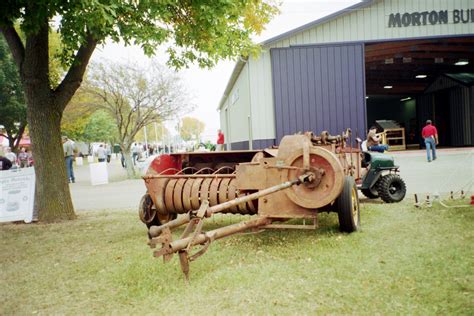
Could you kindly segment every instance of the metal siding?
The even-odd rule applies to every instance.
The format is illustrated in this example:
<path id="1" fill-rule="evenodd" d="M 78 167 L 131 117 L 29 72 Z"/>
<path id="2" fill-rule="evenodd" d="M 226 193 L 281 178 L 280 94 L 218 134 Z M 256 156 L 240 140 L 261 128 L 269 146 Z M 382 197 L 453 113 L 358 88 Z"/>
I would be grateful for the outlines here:
<path id="1" fill-rule="evenodd" d="M 469 89 L 465 87 L 458 87 L 450 89 L 450 113 L 451 115 L 450 120 L 451 136 L 452 146 L 458 146 L 467 145 L 471 143 L 470 138 L 470 127 L 466 118 L 470 116 L 468 115 L 469 107 Z"/>
<path id="2" fill-rule="evenodd" d="M 343 42 L 358 40 L 359 41 L 369 40 L 422 37 L 430 36 L 472 34 L 474 33 L 474 23 L 464 23 L 452 24 L 452 9 L 469 9 L 474 8 L 474 0 L 446 0 L 442 1 L 436 0 L 387 0 L 374 2 L 371 6 L 354 10 L 350 13 L 338 17 L 334 19 L 301 31 L 279 41 L 271 43 L 269 47 L 285 47 L 290 45 L 303 45 L 307 44 Z M 388 28 L 388 18 L 391 13 L 398 13 L 428 11 L 448 10 L 449 20 L 449 24 L 443 24 L 416 26 L 393 28 Z M 317 34 L 320 36 L 301 36 L 302 32 L 309 32 L 312 34 Z M 358 30 L 355 35 L 353 30 Z"/>
<path id="3" fill-rule="evenodd" d="M 470 115 L 465 119 L 469 120 L 470 126 L 470 133 L 471 141 L 470 145 L 474 145 L 474 86 L 471 86 L 470 89 L 470 96 L 469 109 Z M 473 160 L 473 164 L 474 166 L 474 162 Z"/>
<path id="4" fill-rule="evenodd" d="M 247 63 L 243 69 L 232 90 L 230 91 L 228 100 L 229 124 L 227 137 L 229 142 L 232 143 L 247 140 L 249 139 L 249 127 L 248 116 L 250 113 L 250 99 L 248 75 L 249 68 Z M 232 104 L 232 96 L 238 89 L 238 98 L 234 104 Z"/>
<path id="5" fill-rule="evenodd" d="M 248 150 L 249 148 L 249 142 L 247 141 L 243 141 L 239 142 L 232 142 L 231 145 L 231 150 Z"/>
<path id="6" fill-rule="evenodd" d="M 263 149 L 273 147 L 271 146 L 275 145 L 275 139 L 260 139 L 258 140 L 254 140 L 253 143 L 253 149 Z"/>
<path id="7" fill-rule="evenodd" d="M 276 139 L 278 143 L 284 135 L 309 130 L 318 133 L 326 129 L 332 134 L 339 134 L 348 127 L 364 132 L 366 123 L 365 106 L 363 44 L 357 44 L 345 45 L 274 49 L 271 51 L 273 70 L 274 95 L 276 122 Z"/>

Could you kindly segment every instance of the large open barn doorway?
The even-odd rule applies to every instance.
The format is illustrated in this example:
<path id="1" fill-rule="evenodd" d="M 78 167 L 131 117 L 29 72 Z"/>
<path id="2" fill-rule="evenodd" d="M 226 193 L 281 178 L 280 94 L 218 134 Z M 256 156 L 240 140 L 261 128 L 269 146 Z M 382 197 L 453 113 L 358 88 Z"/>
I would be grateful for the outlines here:
<path id="1" fill-rule="evenodd" d="M 365 47 L 367 123 L 369 126 L 380 120 L 386 120 L 395 121 L 404 131 L 404 141 L 407 147 L 419 147 L 422 142 L 420 131 L 427 119 L 431 119 L 438 128 L 440 136 L 440 146 L 465 146 L 474 145 L 474 35 L 466 37 L 426 39 L 387 42 L 367 43 Z M 402 142 L 394 139 L 395 146 Z"/>

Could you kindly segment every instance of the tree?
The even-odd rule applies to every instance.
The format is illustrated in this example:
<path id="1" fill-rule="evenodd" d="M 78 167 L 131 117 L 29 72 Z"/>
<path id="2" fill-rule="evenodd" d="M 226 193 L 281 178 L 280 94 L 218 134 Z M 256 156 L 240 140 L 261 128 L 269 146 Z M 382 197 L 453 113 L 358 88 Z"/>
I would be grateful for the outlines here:
<path id="1" fill-rule="evenodd" d="M 212 66 L 217 60 L 255 53 L 259 49 L 251 42 L 251 36 L 262 29 L 276 11 L 275 6 L 262 0 L 251 0 L 231 1 L 227 0 L 205 1 L 186 0 L 180 1 L 165 1 L 143 0 L 139 1 L 103 0 L 92 1 L 86 0 L 69 1 L 65 0 L 3 0 L 0 9 L 0 30 L 7 42 L 17 66 L 27 103 L 27 117 L 33 146 L 36 180 L 35 206 L 41 220 L 50 221 L 76 218 L 68 186 L 60 138 L 60 122 L 64 110 L 81 83 L 84 73 L 95 48 L 109 38 L 116 42 L 121 40 L 126 44 L 140 45 L 149 56 L 161 43 L 172 43 L 167 50 L 170 65 L 182 67 L 194 62 L 202 66 Z M 61 59 L 67 70 L 58 86 L 51 85 L 48 48 L 50 21 L 56 17 L 62 45 Z M 18 23 L 26 38 L 24 44 L 14 27 L 14 23 Z"/>
<path id="2" fill-rule="evenodd" d="M 6 43 L 3 38 L 0 38 L 0 125 L 3 125 L 3 131 L 0 129 L 0 135 L 6 137 L 9 142 L 9 147 L 11 147 L 13 151 L 17 151 L 21 139 L 25 130 L 27 124 L 26 115 L 26 103 L 24 97 L 23 90 L 17 70 Z"/>
<path id="3" fill-rule="evenodd" d="M 156 121 L 162 121 L 190 108 L 189 102 L 179 76 L 156 63 L 151 63 L 148 67 L 130 66 L 122 64 L 107 63 L 109 64 L 95 64 L 86 89 L 95 99 L 96 105 L 106 111 L 114 118 L 118 136 L 118 142 L 126 158 L 127 173 L 130 178 L 135 175 L 130 153 L 131 147 L 139 131 Z"/>
<path id="4" fill-rule="evenodd" d="M 74 140 L 83 141 L 87 141 L 91 138 L 87 135 L 87 127 L 91 120 L 92 116 L 98 109 L 93 105 L 89 95 L 80 88 L 76 93 L 65 109 L 61 122 L 61 130 L 63 134 Z"/>
<path id="5" fill-rule="evenodd" d="M 191 117 L 184 117 L 181 121 L 180 128 L 179 132 L 182 139 L 186 141 L 192 140 L 196 140 L 196 141 L 200 139 L 200 135 L 203 133 L 205 127 L 205 123 L 195 118 Z"/>
<path id="6" fill-rule="evenodd" d="M 85 128 L 83 136 L 83 140 L 90 142 L 101 142 L 106 141 L 111 143 L 115 143 L 118 138 L 117 133 L 117 128 L 115 124 L 114 119 L 109 113 L 103 110 L 98 110 L 91 115 L 89 120 Z"/>

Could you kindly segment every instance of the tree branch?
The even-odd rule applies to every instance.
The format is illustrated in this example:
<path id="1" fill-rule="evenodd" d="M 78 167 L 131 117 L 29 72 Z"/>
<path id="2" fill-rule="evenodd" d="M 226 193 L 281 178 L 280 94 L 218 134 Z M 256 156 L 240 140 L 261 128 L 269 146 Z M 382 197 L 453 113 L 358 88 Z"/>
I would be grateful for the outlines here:
<path id="1" fill-rule="evenodd" d="M 86 39 L 86 43 L 81 46 L 78 51 L 74 59 L 73 63 L 65 77 L 59 86 L 55 89 L 54 94 L 55 102 L 61 112 L 63 112 L 66 106 L 73 96 L 76 91 L 80 86 L 86 69 L 93 52 L 97 44 L 97 40 L 96 40 L 89 34 Z"/>
<path id="2" fill-rule="evenodd" d="M 1 27 L 0 30 L 4 36 L 7 42 L 20 73 L 21 73 L 21 70 L 25 55 L 25 48 L 21 40 L 12 23 L 10 21 L 6 27 Z"/>

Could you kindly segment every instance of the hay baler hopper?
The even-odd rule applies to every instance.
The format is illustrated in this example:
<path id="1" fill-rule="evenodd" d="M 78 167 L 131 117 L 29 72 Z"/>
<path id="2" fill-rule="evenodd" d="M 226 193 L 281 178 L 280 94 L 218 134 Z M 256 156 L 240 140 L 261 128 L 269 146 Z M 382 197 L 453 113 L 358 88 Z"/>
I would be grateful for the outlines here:
<path id="1" fill-rule="evenodd" d="M 359 203 L 355 181 L 360 177 L 360 156 L 358 150 L 346 147 L 346 142 L 350 134 L 349 130 L 341 136 L 332 136 L 325 132 L 318 136 L 309 133 L 287 136 L 282 139 L 279 147 L 260 151 L 237 151 L 202 153 L 189 153 L 162 155 L 154 160 L 144 177 L 147 191 L 140 203 L 139 213 L 142 221 L 147 225 L 150 247 L 155 248 L 154 255 L 168 261 L 174 253 L 178 253 L 183 272 L 188 277 L 189 263 L 205 252 L 213 241 L 230 235 L 252 229 L 285 228 L 313 229 L 317 227 L 317 214 L 322 211 L 337 212 L 341 231 L 352 232 L 358 229 L 360 220 Z M 206 232 L 202 231 L 203 221 L 217 213 L 226 213 L 255 215 L 248 220 Z M 171 230 L 179 226 L 188 224 L 179 239 L 172 240 Z M 307 219 L 312 224 L 283 224 L 290 219 Z M 192 254 L 192 248 L 199 245 L 200 249 Z"/>

